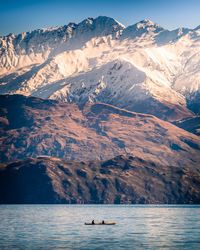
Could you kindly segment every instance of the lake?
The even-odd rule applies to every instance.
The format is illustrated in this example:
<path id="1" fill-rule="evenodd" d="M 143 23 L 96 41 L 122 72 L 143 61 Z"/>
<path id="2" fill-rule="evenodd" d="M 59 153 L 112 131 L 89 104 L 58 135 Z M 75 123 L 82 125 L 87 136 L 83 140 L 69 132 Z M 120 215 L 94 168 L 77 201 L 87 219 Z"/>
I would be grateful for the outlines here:
<path id="1" fill-rule="evenodd" d="M 200 206 L 192 206 L 148 205 L 68 205 L 0 205 L 0 249 L 83 249 L 87 250 L 94 249 L 164 249 L 200 249 Z M 86 226 L 83 222 L 91 222 L 93 218 L 97 221 L 105 220 L 114 221 L 118 224 L 112 226 Z"/>

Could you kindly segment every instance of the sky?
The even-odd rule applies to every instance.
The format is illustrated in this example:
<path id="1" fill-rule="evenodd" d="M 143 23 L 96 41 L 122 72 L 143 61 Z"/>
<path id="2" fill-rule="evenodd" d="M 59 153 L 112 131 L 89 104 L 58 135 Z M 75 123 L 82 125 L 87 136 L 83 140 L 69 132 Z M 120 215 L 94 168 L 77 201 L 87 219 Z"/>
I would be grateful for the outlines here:
<path id="1" fill-rule="evenodd" d="M 6 35 L 10 33 L 15 33 L 15 34 L 40 28 L 55 26 L 61 26 L 73 22 L 77 23 L 88 17 L 96 17 L 101 15 L 115 18 L 117 20 L 126 26 L 131 25 L 146 18 L 150 19 L 165 28 L 171 30 L 180 27 L 194 28 L 200 24 L 200 0 L 70 0 L 0 0 L 0 35 Z"/>

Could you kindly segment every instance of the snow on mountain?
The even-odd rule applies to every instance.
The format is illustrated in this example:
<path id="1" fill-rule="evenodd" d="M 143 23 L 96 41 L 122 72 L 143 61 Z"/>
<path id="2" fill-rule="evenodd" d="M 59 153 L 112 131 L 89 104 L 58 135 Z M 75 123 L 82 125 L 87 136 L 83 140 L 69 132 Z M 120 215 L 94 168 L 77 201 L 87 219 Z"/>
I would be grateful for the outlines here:
<path id="1" fill-rule="evenodd" d="M 122 34 L 121 39 L 133 39 L 137 40 L 138 38 L 140 39 L 142 38 L 146 40 L 148 39 L 154 43 L 158 45 L 163 45 L 176 40 L 185 35 L 190 31 L 190 29 L 184 28 L 180 28 L 170 31 L 163 28 L 159 25 L 155 23 L 148 19 L 145 19 L 133 25 L 129 26 L 125 29 L 124 30 Z"/>
<path id="2" fill-rule="evenodd" d="M 131 39 L 142 36 L 143 35 L 154 35 L 161 32 L 165 30 L 162 27 L 155 23 L 150 20 L 146 19 L 143 20 L 133 25 L 129 26 L 125 29 L 124 30 L 121 37 L 123 39 L 127 39 L 125 38 Z"/>
<path id="3" fill-rule="evenodd" d="M 44 98 L 50 98 L 79 103 L 100 101 L 113 104 L 117 106 L 146 113 L 152 113 L 159 116 L 163 111 L 162 118 L 171 120 L 193 116 L 187 108 L 186 100 L 189 103 L 192 96 L 200 90 L 200 31 L 199 26 L 193 30 L 182 28 L 171 31 L 165 29 L 150 20 L 146 19 L 126 28 L 121 24 L 112 18 L 101 16 L 95 19 L 88 18 L 78 24 L 71 23 L 61 27 L 37 30 L 16 35 L 11 34 L 0 38 L 0 94 L 16 93 Z"/>
<path id="4" fill-rule="evenodd" d="M 114 19 L 103 16 L 100 16 L 95 19 L 93 18 L 88 18 L 82 21 L 82 22 L 78 24 L 76 30 L 75 28 L 75 33 L 74 37 L 84 38 L 84 41 L 86 41 L 92 38 L 93 37 L 106 36 L 112 34 L 114 34 L 124 29 L 124 26 Z"/>
<path id="5" fill-rule="evenodd" d="M 91 18 L 86 19 L 79 24 L 71 23 L 62 27 L 46 29 L 40 29 L 30 32 L 25 32 L 18 35 L 10 34 L 4 37 L 0 37 L 0 75 L 7 73 L 7 71 L 26 66 L 30 65 L 44 62 L 48 57 L 57 54 L 54 52 L 60 52 L 60 47 L 65 49 L 69 49 L 80 48 L 82 45 L 93 37 L 97 37 L 105 35 L 116 34 L 125 27 L 119 23 L 112 18 L 101 16 L 95 19 Z"/>

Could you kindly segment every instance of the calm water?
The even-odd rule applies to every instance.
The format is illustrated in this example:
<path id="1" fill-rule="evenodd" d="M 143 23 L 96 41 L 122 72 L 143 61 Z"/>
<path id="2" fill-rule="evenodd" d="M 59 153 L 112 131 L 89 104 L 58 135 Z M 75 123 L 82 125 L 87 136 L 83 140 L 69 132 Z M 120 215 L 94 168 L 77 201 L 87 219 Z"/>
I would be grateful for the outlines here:
<path id="1" fill-rule="evenodd" d="M 200 249 L 200 206 L 126 206 L 108 205 L 106 206 L 96 205 L 6 205 L 0 205 L 0 249 L 82 249 L 88 250 L 93 249 L 157 249 Z M 84 222 L 94 219 L 99 220 L 107 220 L 116 221 L 118 225 L 112 226 L 85 226 Z"/>

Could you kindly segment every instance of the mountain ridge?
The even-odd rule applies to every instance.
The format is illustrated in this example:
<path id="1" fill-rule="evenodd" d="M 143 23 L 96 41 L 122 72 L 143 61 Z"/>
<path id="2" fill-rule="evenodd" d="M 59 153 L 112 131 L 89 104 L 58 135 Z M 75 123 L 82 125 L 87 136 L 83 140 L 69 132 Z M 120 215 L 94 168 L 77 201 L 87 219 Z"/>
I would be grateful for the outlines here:
<path id="1" fill-rule="evenodd" d="M 198 204 L 200 200 L 200 175 L 198 169 L 187 166 L 182 167 L 168 166 L 163 166 L 150 161 L 146 161 L 140 158 L 129 155 L 120 155 L 111 159 L 103 161 L 83 162 L 75 162 L 51 157 L 47 157 L 27 158 L 29 159 L 14 162 L 0 166 L 0 204 L 39 204 L 96 204 Z"/>
<path id="2" fill-rule="evenodd" d="M 180 29 L 186 29 L 191 31 L 200 29 L 200 25 L 195 26 L 197 27 L 191 28 L 183 27 L 183 26 L 172 29 L 163 28 L 163 27 L 149 18 L 145 18 L 136 22 L 137 23 L 131 24 L 130 24 L 126 26 L 119 21 L 115 18 L 110 17 L 101 15 L 100 16 L 94 17 L 88 17 L 81 21 L 77 23 L 78 22 L 69 22 L 68 24 L 52 26 L 49 26 L 41 28 L 34 29 L 26 32 L 24 31 L 17 33 L 9 33 L 6 35 L 1 35 L 0 38 L 4 37 L 15 36 L 26 33 L 29 33 L 39 31 L 53 31 L 62 27 L 71 26 L 75 26 L 80 24 L 81 23 L 86 22 L 90 20 L 92 21 L 97 19 L 100 18 L 104 19 L 104 18 L 113 20 L 121 26 L 125 28 L 136 25 L 136 24 L 145 23 L 153 24 L 160 27 L 164 30 L 173 31 Z"/>
<path id="3" fill-rule="evenodd" d="M 199 161 L 199 156 L 200 144 L 199 137 L 175 126 L 154 116 L 147 114 L 141 114 L 121 109 L 112 105 L 100 103 L 89 103 L 80 109 L 77 104 L 71 103 L 65 103 L 53 100 L 45 100 L 33 97 L 27 97 L 20 95 L 4 95 L 0 97 L 0 162 L 6 162 L 41 155 L 53 156 L 70 160 L 82 161 L 95 160 L 105 160 L 116 156 L 117 155 L 130 153 L 135 156 L 148 161 L 150 160 L 162 165 L 169 165 L 179 166 L 188 165 L 192 167 L 197 165 Z"/>
<path id="4" fill-rule="evenodd" d="M 85 100 L 91 102 L 101 102 L 110 103 L 121 108 L 125 108 L 131 111 L 138 111 L 155 115 L 164 114 L 158 117 L 172 122 L 195 116 L 193 112 L 197 112 L 198 99 L 200 88 L 199 82 L 200 76 L 199 71 L 200 35 L 198 27 L 194 29 L 182 28 L 170 31 L 164 29 L 157 24 L 146 19 L 126 28 L 113 18 L 102 16 L 95 18 L 88 18 L 77 24 L 72 23 L 55 29 L 39 30 L 15 36 L 11 35 L 0 39 L 0 93 L 31 95 L 42 98 L 50 98 L 65 101 L 73 101 L 80 105 Z M 143 105 L 143 109 L 137 110 Z"/>

